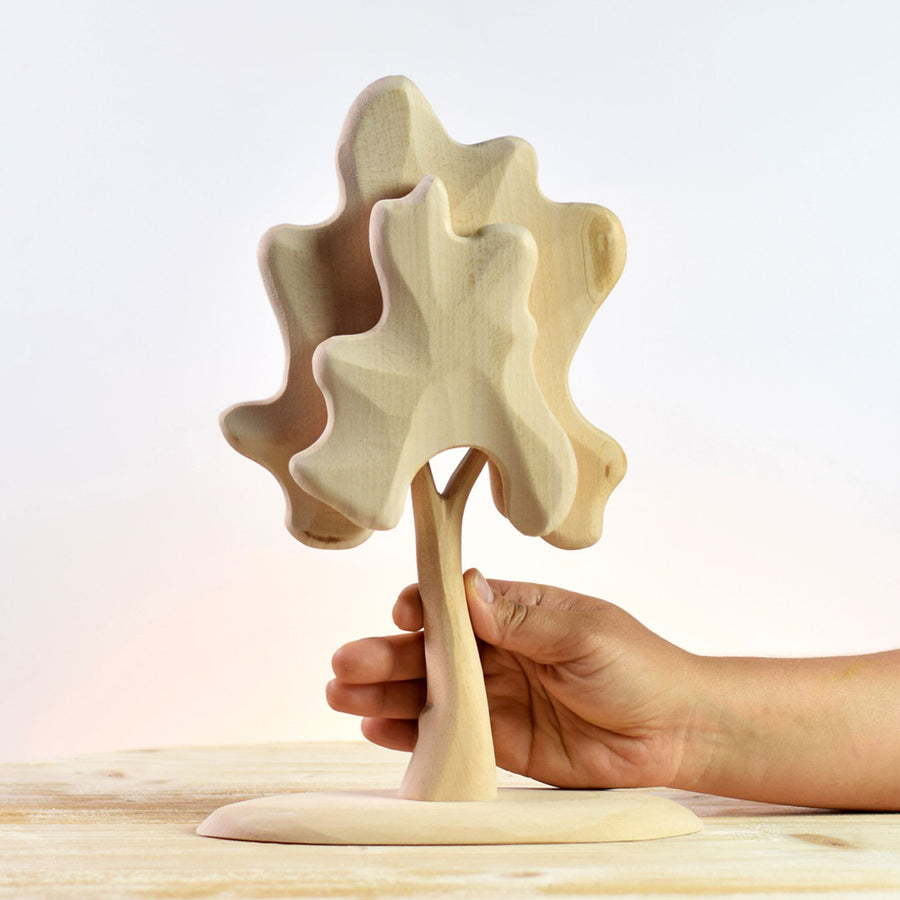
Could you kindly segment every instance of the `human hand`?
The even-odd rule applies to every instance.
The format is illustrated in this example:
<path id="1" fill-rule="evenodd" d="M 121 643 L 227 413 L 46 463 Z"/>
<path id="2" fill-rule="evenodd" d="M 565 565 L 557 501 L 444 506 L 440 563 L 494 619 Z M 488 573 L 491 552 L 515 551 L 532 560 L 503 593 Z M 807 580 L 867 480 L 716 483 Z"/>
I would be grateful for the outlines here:
<path id="1" fill-rule="evenodd" d="M 602 600 L 546 586 L 485 580 L 473 569 L 464 578 L 469 613 L 480 647 L 497 763 L 508 770 L 566 788 L 664 785 L 772 803 L 855 809 L 900 809 L 900 723 L 896 688 L 900 674 L 900 650 L 846 657 L 810 658 L 700 657 L 687 653 L 652 633 L 623 610 Z M 355 641 L 339 649 L 332 660 L 336 678 L 327 685 L 327 700 L 337 710 L 363 716 L 362 731 L 372 743 L 411 752 L 416 742 L 416 721 L 426 699 L 422 607 L 415 584 L 401 592 L 394 609 L 394 622 L 406 633 Z"/>
<path id="2" fill-rule="evenodd" d="M 689 752 L 700 674 L 697 658 L 657 636 L 624 611 L 606 601 L 548 586 L 485 579 L 472 569 L 464 577 L 470 617 L 480 647 L 497 762 L 501 767 L 555 785 L 575 788 L 689 784 L 696 776 L 697 761 Z M 371 742 L 394 749 L 412 751 L 417 736 L 416 721 L 426 699 L 422 609 L 416 584 L 403 590 L 394 606 L 394 622 L 405 634 L 367 638 L 342 646 L 332 659 L 336 677 L 327 687 L 327 700 L 336 710 L 363 716 L 362 732 Z"/>

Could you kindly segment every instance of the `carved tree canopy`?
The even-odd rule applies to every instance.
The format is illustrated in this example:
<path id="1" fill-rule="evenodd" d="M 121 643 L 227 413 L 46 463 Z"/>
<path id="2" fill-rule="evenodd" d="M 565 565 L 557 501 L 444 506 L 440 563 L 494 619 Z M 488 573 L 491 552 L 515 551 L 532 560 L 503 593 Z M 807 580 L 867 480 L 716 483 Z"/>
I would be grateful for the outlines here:
<path id="1" fill-rule="evenodd" d="M 341 188 L 341 204 L 332 218 L 318 226 L 276 226 L 265 235 L 260 246 L 260 268 L 283 334 L 287 363 L 282 389 L 269 400 L 237 405 L 223 415 L 223 430 L 234 448 L 268 468 L 280 483 L 286 496 L 288 528 L 296 538 L 313 546 L 342 548 L 356 545 L 370 535 L 367 516 L 352 519 L 306 491 L 290 475 L 290 460 L 322 437 L 329 419 L 325 399 L 314 378 L 312 363 L 317 346 L 333 336 L 361 334 L 375 327 L 382 315 L 382 298 L 368 240 L 370 214 L 377 201 L 405 197 L 428 175 L 438 175 L 447 190 L 451 231 L 466 238 L 493 222 L 522 226 L 531 233 L 537 248 L 538 263 L 527 302 L 535 324 L 534 371 L 542 398 L 569 441 L 576 463 L 576 491 L 564 516 L 540 502 L 550 530 L 539 532 L 550 542 L 565 548 L 588 546 L 600 537 L 605 500 L 626 471 L 624 453 L 615 441 L 586 421 L 572 402 L 568 387 L 568 367 L 589 320 L 618 279 L 624 264 L 624 237 L 616 216 L 602 207 L 579 203 L 559 204 L 546 199 L 538 189 L 533 148 L 518 138 L 505 137 L 470 146 L 452 141 L 419 91 L 407 78 L 389 77 L 374 83 L 361 94 L 349 113 L 338 146 L 338 172 Z M 491 469 L 496 503 L 517 526 L 531 519 L 518 507 L 511 472 L 498 457 Z M 298 462 L 298 473 L 306 480 L 305 463 Z"/>
<path id="2" fill-rule="evenodd" d="M 531 234 L 519 225 L 488 225 L 470 237 L 458 237 L 451 229 L 448 195 L 440 180 L 428 175 L 406 199 L 379 201 L 372 212 L 370 241 L 385 308 L 378 326 L 363 334 L 331 337 L 314 354 L 314 374 L 326 398 L 329 422 L 321 438 L 291 461 L 290 472 L 305 490 L 365 528 L 389 529 L 399 522 L 408 488 L 417 471 L 435 454 L 459 445 L 484 451 L 501 475 L 505 506 L 514 525 L 525 534 L 541 534 L 557 526 L 568 512 L 575 494 L 577 469 L 570 443 L 540 392 L 533 365 L 537 329 L 527 306 L 537 262 L 537 249 Z"/>

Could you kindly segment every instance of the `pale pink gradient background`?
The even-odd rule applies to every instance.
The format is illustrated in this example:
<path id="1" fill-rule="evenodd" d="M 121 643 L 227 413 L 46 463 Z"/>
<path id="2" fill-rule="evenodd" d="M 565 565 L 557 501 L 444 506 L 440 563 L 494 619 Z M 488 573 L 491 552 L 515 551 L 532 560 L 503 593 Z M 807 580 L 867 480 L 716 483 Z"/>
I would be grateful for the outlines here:
<path id="1" fill-rule="evenodd" d="M 466 142 L 514 133 L 535 144 L 544 192 L 554 199 L 596 201 L 618 212 L 630 241 L 625 277 L 595 319 L 572 369 L 573 393 L 587 417 L 620 439 L 631 469 L 609 504 L 606 535 L 595 549 L 569 554 L 513 532 L 478 486 L 466 524 L 465 560 L 491 575 L 555 582 L 617 601 L 674 642 L 704 653 L 817 654 L 900 646 L 900 445 L 898 327 L 900 13 L 892 2 L 837 2 L 457 2 L 436 10 L 418 3 L 160 3 L 31 3 L 7 14 L 0 38 L 3 138 L 0 142 L 3 464 L 0 481 L 0 760 L 142 746 L 357 737 L 357 723 L 329 711 L 322 698 L 332 649 L 354 636 L 389 630 L 393 596 L 415 574 L 410 520 L 353 551 L 330 553 L 302 548 L 283 530 L 281 493 L 267 474 L 233 452 L 219 435 L 215 417 L 231 402 L 271 395 L 281 379 L 282 346 L 255 267 L 255 242 L 277 222 L 313 223 L 330 215 L 338 197 L 331 156 L 344 114 L 358 91 L 381 75 L 403 72 L 418 82 L 455 138 Z"/>

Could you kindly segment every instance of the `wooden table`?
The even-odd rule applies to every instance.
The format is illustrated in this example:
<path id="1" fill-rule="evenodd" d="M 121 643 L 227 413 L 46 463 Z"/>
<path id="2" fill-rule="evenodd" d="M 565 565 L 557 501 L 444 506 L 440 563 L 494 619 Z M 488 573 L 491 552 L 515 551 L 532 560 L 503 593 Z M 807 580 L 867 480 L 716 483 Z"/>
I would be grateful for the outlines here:
<path id="1" fill-rule="evenodd" d="M 705 821 L 702 833 L 659 841 L 589 845 L 434 847 L 326 847 L 256 844 L 196 837 L 194 827 L 218 805 L 263 794 L 315 789 L 396 787 L 407 757 L 359 743 L 306 744 L 132 751 L 36 763 L 0 765 L 0 898 L 95 898 L 520 897 L 722 897 L 750 895 L 768 897 L 900 897 L 900 814 L 837 813 L 766 805 L 669 790 L 656 791 L 690 807 Z M 503 783 L 522 783 L 505 775 Z"/>

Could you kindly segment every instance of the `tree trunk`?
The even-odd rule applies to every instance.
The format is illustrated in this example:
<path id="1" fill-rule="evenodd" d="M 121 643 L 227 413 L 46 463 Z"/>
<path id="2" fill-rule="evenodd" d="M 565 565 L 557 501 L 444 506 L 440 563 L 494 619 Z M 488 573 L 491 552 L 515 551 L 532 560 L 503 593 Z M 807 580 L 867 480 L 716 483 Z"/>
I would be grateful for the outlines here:
<path id="1" fill-rule="evenodd" d="M 427 684 L 427 702 L 419 718 L 417 744 L 399 790 L 400 798 L 435 801 L 466 801 L 496 798 L 496 771 L 489 715 L 480 657 L 468 613 L 461 568 L 461 525 L 466 499 L 486 459 L 480 451 L 470 450 L 457 468 L 443 493 L 437 492 L 429 464 L 421 469 L 412 483 L 412 500 L 415 519 L 419 588 L 423 605 Z"/>

